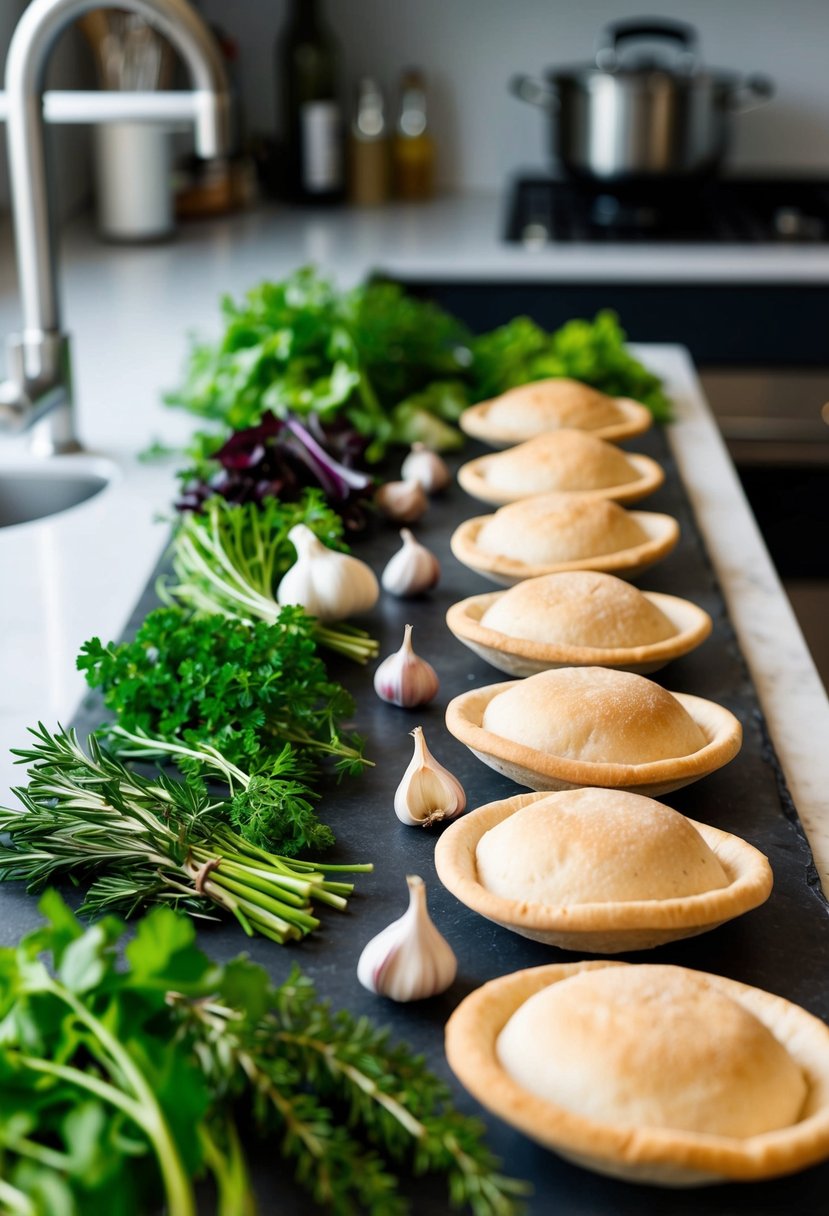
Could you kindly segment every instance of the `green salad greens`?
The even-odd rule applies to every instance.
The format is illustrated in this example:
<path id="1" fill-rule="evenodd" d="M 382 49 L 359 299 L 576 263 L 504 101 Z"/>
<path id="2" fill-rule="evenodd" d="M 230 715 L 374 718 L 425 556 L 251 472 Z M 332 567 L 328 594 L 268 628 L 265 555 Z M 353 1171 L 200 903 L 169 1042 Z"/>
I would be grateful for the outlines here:
<path id="1" fill-rule="evenodd" d="M 598 313 L 593 321 L 574 319 L 550 334 L 527 317 L 520 317 L 472 341 L 474 392 L 476 400 L 488 399 L 527 382 L 552 377 L 568 377 L 585 382 L 611 396 L 631 398 L 647 405 L 657 421 L 667 421 L 671 416 L 671 404 L 661 386 L 661 380 L 630 353 L 625 344 L 626 337 L 614 312 L 606 310 Z"/>
<path id="2" fill-rule="evenodd" d="M 192 343 L 182 384 L 165 399 L 219 425 L 221 435 L 255 425 L 268 409 L 280 416 L 315 414 L 324 424 L 337 417 L 371 440 L 366 459 L 379 460 L 390 445 L 407 445 L 419 439 L 435 450 L 457 448 L 463 440 L 454 425 L 466 406 L 532 380 L 555 376 L 576 377 L 611 395 L 631 397 L 646 404 L 660 421 L 670 417 L 670 406 L 658 376 L 647 370 L 625 347 L 625 335 L 614 312 L 602 311 L 592 320 L 574 320 L 550 333 L 522 316 L 491 332 L 474 338 L 460 321 L 434 304 L 409 295 L 398 285 L 373 280 L 343 293 L 309 267 L 277 283 L 263 282 L 238 302 L 226 297 L 222 302 L 223 333 L 217 341 Z M 215 437 L 201 447 L 209 453 L 216 445 Z"/>
<path id="3" fill-rule="evenodd" d="M 221 967 L 195 946 L 193 922 L 169 908 L 156 908 L 137 923 L 135 935 L 126 940 L 122 922 L 110 916 L 85 929 L 53 890 L 39 904 L 46 921 L 14 948 L 0 948 L 0 1212 L 5 1216 L 134 1216 L 164 1210 L 167 1216 L 196 1216 L 195 1180 L 212 1179 L 218 1216 L 256 1216 L 258 1208 L 248 1161 L 260 1145 L 278 1195 L 287 1168 L 310 1197 L 338 1216 L 403 1216 L 410 1208 L 398 1189 L 397 1172 L 433 1173 L 444 1179 L 452 1205 L 480 1216 L 514 1216 L 523 1186 L 500 1176 L 478 1122 L 454 1110 L 448 1090 L 410 1050 L 365 1019 L 331 1011 L 297 969 L 276 987 L 263 969 L 241 956 Z"/>
<path id="4" fill-rule="evenodd" d="M 195 342 L 191 347 L 184 383 L 166 397 L 168 404 L 182 406 L 201 417 L 221 423 L 225 430 L 239 430 L 256 424 L 266 409 L 283 416 L 287 411 L 301 417 L 313 412 L 324 422 L 342 412 L 357 431 L 373 440 L 367 458 L 380 459 L 388 444 L 426 439 L 457 447 L 461 437 L 443 421 L 457 418 L 457 401 L 430 399 L 428 409 L 413 399 L 434 381 L 453 377 L 462 371 L 468 355 L 466 330 L 445 311 L 407 295 L 400 287 L 385 283 L 369 283 L 342 294 L 308 267 L 277 283 L 265 282 L 250 290 L 239 303 L 226 296 L 221 303 L 223 332 L 218 342 Z"/>

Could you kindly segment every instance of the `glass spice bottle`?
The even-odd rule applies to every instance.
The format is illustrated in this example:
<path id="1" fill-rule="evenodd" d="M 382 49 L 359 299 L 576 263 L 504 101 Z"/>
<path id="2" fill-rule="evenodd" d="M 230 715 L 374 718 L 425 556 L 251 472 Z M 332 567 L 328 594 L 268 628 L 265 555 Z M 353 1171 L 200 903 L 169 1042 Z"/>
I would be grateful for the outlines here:
<path id="1" fill-rule="evenodd" d="M 407 69 L 401 77 L 399 112 L 392 146 L 394 191 L 397 197 L 404 200 L 424 200 L 432 197 L 434 193 L 435 146 L 428 128 L 426 87 L 423 74 L 418 69 Z"/>
<path id="2" fill-rule="evenodd" d="M 379 86 L 371 77 L 364 77 L 358 83 L 349 143 L 349 198 L 354 204 L 368 206 L 381 204 L 388 199 L 390 192 L 390 153 L 384 109 L 384 99 Z"/>

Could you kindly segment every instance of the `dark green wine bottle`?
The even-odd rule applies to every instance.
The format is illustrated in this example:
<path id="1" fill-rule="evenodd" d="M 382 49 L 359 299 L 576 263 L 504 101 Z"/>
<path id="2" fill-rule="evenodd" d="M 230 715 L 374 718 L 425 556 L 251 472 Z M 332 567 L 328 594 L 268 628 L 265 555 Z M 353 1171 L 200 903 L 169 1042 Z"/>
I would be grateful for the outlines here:
<path id="1" fill-rule="evenodd" d="M 336 39 L 324 21 L 320 0 L 290 0 L 286 24 L 277 42 L 276 53 L 277 87 L 282 101 L 286 195 L 295 201 L 338 202 L 344 197 L 344 132 L 340 94 L 340 50 Z"/>

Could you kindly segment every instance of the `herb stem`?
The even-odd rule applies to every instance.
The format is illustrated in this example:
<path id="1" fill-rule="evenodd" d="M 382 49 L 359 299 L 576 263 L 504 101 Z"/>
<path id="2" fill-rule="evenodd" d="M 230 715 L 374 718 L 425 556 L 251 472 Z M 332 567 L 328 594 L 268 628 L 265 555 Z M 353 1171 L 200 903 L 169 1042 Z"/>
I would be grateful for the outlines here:
<path id="1" fill-rule="evenodd" d="M 0 1177 L 0 1201 L 11 1216 L 37 1216 L 37 1211 L 31 1200 L 20 1190 Z"/>
<path id="2" fill-rule="evenodd" d="M 19 1155 L 58 1171 L 65 1171 L 70 1163 L 70 1158 L 64 1153 L 21 1136 L 1 1146 L 9 1148 Z"/>
<path id="3" fill-rule="evenodd" d="M 195 1203 L 191 1185 L 176 1145 L 151 1087 L 125 1047 L 109 1029 L 67 989 L 53 981 L 48 981 L 47 988 L 52 994 L 69 1006 L 76 1018 L 89 1029 L 107 1053 L 135 1095 L 134 1101 L 104 1082 L 100 1083 L 126 1101 L 136 1113 L 130 1114 L 127 1104 L 120 1107 L 144 1130 L 156 1151 L 165 1186 L 170 1216 L 196 1216 Z M 90 1083 L 97 1078 L 80 1073 Z"/>
<path id="4" fill-rule="evenodd" d="M 214 870 L 209 881 L 239 896 L 246 908 L 253 906 L 270 913 L 291 925 L 299 926 L 307 931 L 318 927 L 320 923 L 318 919 L 305 912 L 302 907 L 296 908 L 268 894 L 222 874 L 221 870 Z"/>
<path id="5" fill-rule="evenodd" d="M 391 1095 L 384 1092 L 377 1086 L 376 1082 L 354 1066 L 340 1059 L 336 1052 L 335 1045 L 309 1036 L 287 1031 L 279 1031 L 277 1037 L 281 1041 L 298 1045 L 319 1053 L 323 1058 L 329 1071 L 334 1075 L 339 1072 L 391 1115 L 409 1135 L 416 1139 L 423 1137 L 426 1130 L 422 1122 L 418 1120 L 398 1101 Z"/>
<path id="6" fill-rule="evenodd" d="M 264 876 L 246 867 L 237 865 L 223 856 L 220 859 L 220 867 L 213 871 L 215 877 L 221 870 L 221 875 L 239 880 L 244 888 L 255 889 L 269 896 L 276 889 L 280 891 L 279 899 L 286 904 L 299 908 L 308 908 L 308 898 L 315 890 L 312 884 L 307 883 L 299 884 L 300 893 L 290 887 L 291 880 L 286 876 Z M 209 854 L 204 850 L 192 850 L 191 855 L 204 861 L 209 859 Z"/>

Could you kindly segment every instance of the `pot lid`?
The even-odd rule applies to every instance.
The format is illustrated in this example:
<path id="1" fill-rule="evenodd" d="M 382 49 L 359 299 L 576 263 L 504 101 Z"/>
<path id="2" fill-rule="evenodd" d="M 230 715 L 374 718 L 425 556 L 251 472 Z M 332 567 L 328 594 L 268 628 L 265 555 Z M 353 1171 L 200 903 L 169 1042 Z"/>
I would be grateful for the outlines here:
<path id="1" fill-rule="evenodd" d="M 687 23 L 659 18 L 635 18 L 608 24 L 602 30 L 597 43 L 595 65 L 598 70 L 615 73 L 638 73 L 656 70 L 672 74 L 687 75 L 697 71 L 701 66 L 698 36 L 695 29 Z"/>
<path id="2" fill-rule="evenodd" d="M 610 74 L 617 77 L 634 78 L 654 73 L 679 78 L 697 78 L 710 75 L 703 67 L 697 34 L 693 27 L 683 22 L 659 18 L 636 18 L 608 24 L 600 33 L 594 62 L 580 64 L 567 68 L 550 69 L 548 75 L 573 77 Z"/>

